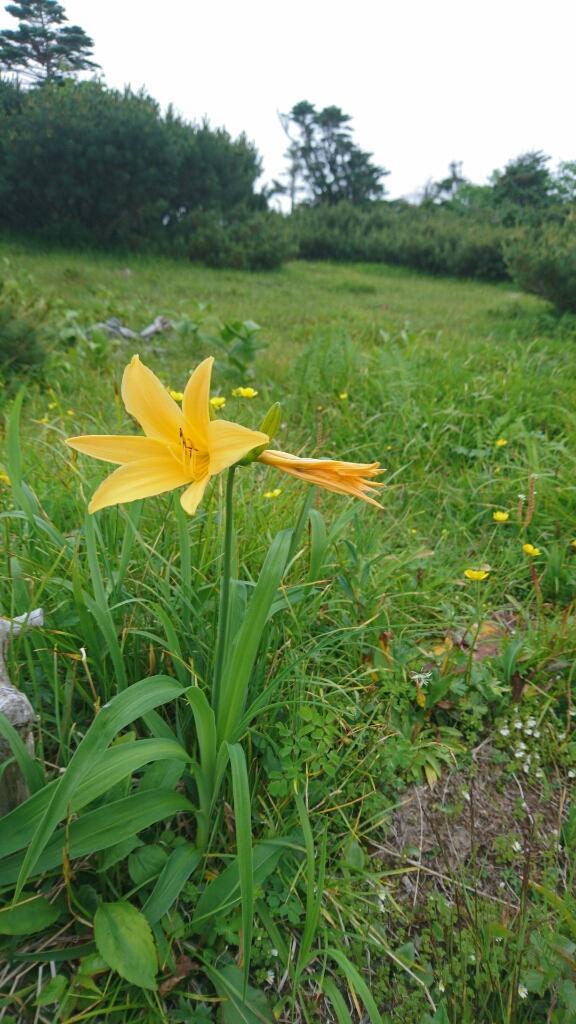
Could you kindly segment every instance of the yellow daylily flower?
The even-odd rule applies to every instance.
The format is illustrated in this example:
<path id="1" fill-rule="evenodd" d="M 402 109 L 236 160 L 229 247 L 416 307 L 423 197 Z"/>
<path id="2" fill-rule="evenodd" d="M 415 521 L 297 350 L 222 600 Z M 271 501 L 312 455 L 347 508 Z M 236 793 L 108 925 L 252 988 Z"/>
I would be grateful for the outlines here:
<path id="1" fill-rule="evenodd" d="M 494 511 L 492 517 L 493 521 L 497 523 L 506 523 L 509 519 L 509 512 L 505 511 Z"/>
<path id="2" fill-rule="evenodd" d="M 464 570 L 464 576 L 468 579 L 474 581 L 482 581 L 486 579 L 489 575 L 489 571 L 483 570 L 469 569 Z"/>
<path id="3" fill-rule="evenodd" d="M 532 557 L 538 557 L 541 553 L 540 549 L 536 547 L 530 543 L 525 543 L 522 547 L 523 552 L 528 555 Z"/>
<path id="4" fill-rule="evenodd" d="M 105 507 L 159 494 L 187 485 L 180 499 L 183 509 L 190 514 L 194 513 L 212 476 L 226 469 L 246 456 L 252 449 L 269 441 L 268 435 L 225 420 L 211 420 L 209 408 L 210 380 L 214 360 L 209 356 L 194 371 L 185 388 L 181 409 L 151 370 L 135 355 L 124 371 L 122 383 L 122 397 L 128 413 L 135 418 L 146 436 L 114 435 L 89 435 L 69 438 L 66 443 L 76 450 L 119 466 L 97 489 L 89 504 L 89 512 L 95 512 Z"/>
<path id="5" fill-rule="evenodd" d="M 279 469 L 311 484 L 316 484 L 326 489 L 337 493 L 348 494 L 362 499 L 380 508 L 383 507 L 370 495 L 385 484 L 371 479 L 384 471 L 378 462 L 367 464 L 359 464 L 327 459 L 302 458 L 288 453 L 268 449 L 258 455 L 258 461 Z"/>

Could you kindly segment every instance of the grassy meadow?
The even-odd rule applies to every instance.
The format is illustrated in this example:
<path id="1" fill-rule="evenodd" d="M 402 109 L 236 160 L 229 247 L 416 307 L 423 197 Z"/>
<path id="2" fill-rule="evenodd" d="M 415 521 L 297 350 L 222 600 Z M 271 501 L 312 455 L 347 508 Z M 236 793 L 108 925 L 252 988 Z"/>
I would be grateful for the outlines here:
<path id="1" fill-rule="evenodd" d="M 165 748 L 93 793 L 63 805 L 59 825 L 23 890 L 27 899 L 41 892 L 46 920 L 13 925 L 5 918 L 34 828 L 21 816 L 0 827 L 0 1021 L 339 1022 L 414 1024 L 568 1024 L 576 1019 L 575 811 L 569 799 L 576 768 L 574 684 L 576 547 L 574 324 L 511 286 L 437 279 L 383 266 L 296 262 L 266 274 L 218 271 L 168 260 L 49 251 L 1 243 L 2 275 L 39 319 L 48 357 L 41 369 L 5 377 L 0 402 L 7 426 L 0 444 L 0 613 L 12 616 L 42 605 L 47 626 L 10 644 L 9 675 L 30 697 L 38 716 L 37 745 L 42 781 L 25 760 L 35 792 L 61 777 L 106 703 L 143 678 L 169 676 L 181 687 L 206 687 L 213 659 L 222 559 L 225 474 L 216 477 L 195 517 L 185 517 L 174 492 L 86 516 L 87 501 L 111 467 L 66 448 L 68 435 L 137 432 L 119 397 L 122 371 L 135 351 L 169 388 L 182 391 L 193 366 L 214 353 L 213 393 L 227 399 L 222 415 L 257 429 L 272 402 L 281 402 L 281 422 L 272 446 L 295 454 L 383 464 L 382 509 L 308 486 L 258 462 L 236 472 L 233 562 L 238 630 L 268 549 L 279 530 L 295 528 L 289 559 L 250 672 L 249 700 L 259 713 L 234 737 L 246 756 L 248 792 L 232 770 L 213 815 L 207 851 L 163 899 L 158 881 L 194 845 L 194 817 L 197 720 L 181 695 L 126 718 L 107 742 L 114 748 L 177 742 L 191 752 L 192 767 Z M 117 950 L 108 958 L 92 933 L 97 908 L 121 901 L 147 914 L 145 946 L 132 952 L 137 962 L 155 957 L 155 981 L 139 984 Z M 174 327 L 145 341 L 116 338 L 92 327 L 113 317 L 138 332 L 162 314 Z M 249 904 L 244 890 L 250 832 L 255 849 Z M 242 984 L 249 919 L 252 930 L 249 987 Z M 228 332 L 221 325 L 252 321 L 261 326 Z M 250 385 L 254 398 L 232 397 L 233 388 Z M 166 813 L 145 810 L 162 793 Z M 227 897 L 217 890 L 237 871 Z"/>

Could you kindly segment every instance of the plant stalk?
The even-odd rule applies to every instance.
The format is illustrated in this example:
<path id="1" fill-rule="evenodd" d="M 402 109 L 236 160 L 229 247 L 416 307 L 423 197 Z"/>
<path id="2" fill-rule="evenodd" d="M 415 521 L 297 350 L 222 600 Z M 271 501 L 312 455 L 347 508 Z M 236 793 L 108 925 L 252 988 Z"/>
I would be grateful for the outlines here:
<path id="1" fill-rule="evenodd" d="M 214 713 L 217 714 L 218 708 L 222 673 L 228 638 L 232 550 L 233 536 L 233 491 L 236 466 L 229 467 L 227 475 L 225 503 L 225 527 L 223 569 L 221 585 L 213 682 L 211 703 Z"/>

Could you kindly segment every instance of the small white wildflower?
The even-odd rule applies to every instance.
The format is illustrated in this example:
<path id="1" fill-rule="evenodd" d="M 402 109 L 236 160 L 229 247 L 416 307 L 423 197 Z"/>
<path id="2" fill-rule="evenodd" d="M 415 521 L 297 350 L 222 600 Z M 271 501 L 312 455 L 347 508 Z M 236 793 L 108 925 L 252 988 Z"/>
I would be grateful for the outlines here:
<path id="1" fill-rule="evenodd" d="M 522 848 L 522 847 L 521 843 L 517 840 L 516 840 L 512 843 L 512 847 L 515 852 L 521 852 Z"/>
<path id="2" fill-rule="evenodd" d="M 271 969 L 267 971 L 266 977 L 266 981 L 269 985 L 273 985 L 275 981 L 275 975 L 274 971 Z"/>
<path id="3" fill-rule="evenodd" d="M 514 728 L 518 730 L 522 729 L 523 728 L 523 724 L 522 721 L 518 720 L 517 719 L 514 723 Z"/>
<path id="4" fill-rule="evenodd" d="M 469 803 L 470 803 L 470 793 L 466 790 L 462 790 L 462 795 L 463 799 Z"/>
<path id="5" fill-rule="evenodd" d="M 559 732 L 557 735 L 558 740 L 562 741 L 564 740 L 566 736 L 565 732 Z"/>
<path id="6" fill-rule="evenodd" d="M 530 770 L 530 764 L 529 762 L 525 762 L 522 769 L 525 774 L 528 774 Z"/>
<path id="7" fill-rule="evenodd" d="M 519 500 L 524 501 L 526 500 L 526 495 L 522 493 L 519 493 L 518 496 Z"/>
<path id="8" fill-rule="evenodd" d="M 540 738 L 541 734 L 540 730 L 536 729 L 535 729 L 533 733 L 534 738 Z"/>
<path id="9" fill-rule="evenodd" d="M 576 777 L 576 771 L 575 771 L 571 769 L 567 772 L 568 778 L 572 779 Z"/>
<path id="10" fill-rule="evenodd" d="M 524 730 L 524 734 L 528 736 L 531 736 L 533 733 L 531 728 L 525 728 Z"/>
<path id="11" fill-rule="evenodd" d="M 532 716 L 528 718 L 527 722 L 527 726 L 533 729 L 536 725 L 536 719 Z"/>
<path id="12" fill-rule="evenodd" d="M 520 749 L 519 749 L 515 751 L 515 758 L 519 759 L 524 757 L 524 751 Z"/>
<path id="13" fill-rule="evenodd" d="M 504 726 L 506 727 L 502 727 L 499 731 L 500 733 L 503 737 L 507 737 L 510 735 L 510 731 L 508 727 Z"/>
<path id="14" fill-rule="evenodd" d="M 538 778 L 542 778 L 544 775 L 544 773 L 542 769 L 540 768 L 538 768 L 535 773 L 536 777 Z"/>
<path id="15" fill-rule="evenodd" d="M 570 715 L 570 717 L 576 717 L 576 708 L 571 708 L 569 713 Z"/>
<path id="16" fill-rule="evenodd" d="M 442 993 L 446 992 L 445 991 L 445 985 L 442 979 L 439 979 L 438 984 L 438 990 Z"/>
<path id="17" fill-rule="evenodd" d="M 524 985 L 520 984 L 518 987 L 518 994 L 521 999 L 526 999 L 528 995 L 528 991 L 526 987 Z"/>
<path id="18" fill-rule="evenodd" d="M 276 948 L 272 948 L 270 951 L 270 955 L 274 957 L 278 957 L 279 954 L 277 949 Z"/>
<path id="19" fill-rule="evenodd" d="M 476 958 L 474 953 L 471 953 L 469 956 L 469 961 L 470 963 L 474 963 L 476 962 Z"/>

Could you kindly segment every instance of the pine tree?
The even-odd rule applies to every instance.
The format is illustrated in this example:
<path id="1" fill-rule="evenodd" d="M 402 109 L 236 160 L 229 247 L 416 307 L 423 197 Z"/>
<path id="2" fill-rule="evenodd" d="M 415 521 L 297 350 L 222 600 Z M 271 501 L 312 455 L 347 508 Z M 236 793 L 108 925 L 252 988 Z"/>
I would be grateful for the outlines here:
<path id="1" fill-rule="evenodd" d="M 80 26 L 64 24 L 68 21 L 63 7 L 54 0 L 20 0 L 20 2 L 7 5 L 5 10 L 19 21 L 18 29 L 0 31 L 0 70 L 10 72 L 34 85 L 56 82 L 85 70 L 95 69 L 100 66 L 90 60 L 94 43 Z"/>
<path id="2" fill-rule="evenodd" d="M 371 154 L 360 149 L 351 138 L 350 118 L 339 107 L 330 106 L 318 111 L 309 101 L 302 101 L 294 106 L 288 115 L 280 115 L 282 125 L 290 141 L 290 145 L 286 154 L 289 162 L 288 178 L 290 183 L 284 190 L 289 193 L 293 208 L 299 193 L 303 193 L 313 205 L 334 204 L 346 200 L 356 205 L 360 205 L 383 196 L 385 191 L 380 179 L 390 173 L 372 163 Z"/>

